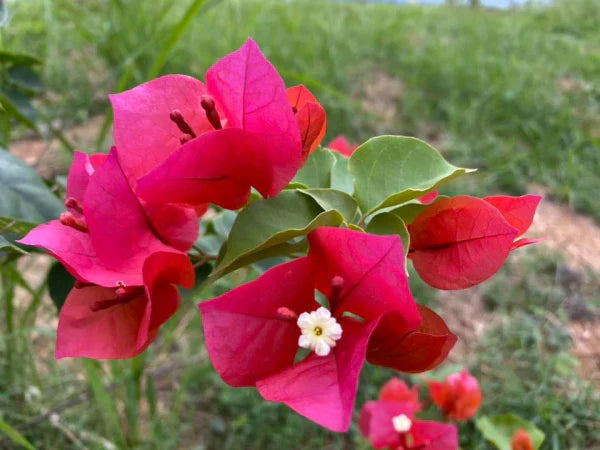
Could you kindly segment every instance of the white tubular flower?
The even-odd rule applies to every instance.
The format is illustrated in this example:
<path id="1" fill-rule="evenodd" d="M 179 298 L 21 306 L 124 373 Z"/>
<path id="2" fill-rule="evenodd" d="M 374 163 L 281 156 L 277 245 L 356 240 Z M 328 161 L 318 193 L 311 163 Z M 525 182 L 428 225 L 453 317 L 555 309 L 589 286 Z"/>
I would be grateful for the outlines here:
<path id="1" fill-rule="evenodd" d="M 298 343 L 299 347 L 310 349 L 320 356 L 325 356 L 329 354 L 332 348 L 336 345 L 336 341 L 340 339 L 343 331 L 340 325 L 332 315 L 326 307 L 320 307 L 315 311 L 309 312 L 304 312 L 298 317 L 297 322 L 302 334 L 299 338 Z"/>
<path id="2" fill-rule="evenodd" d="M 409 417 L 404 414 L 399 415 L 392 418 L 392 420 L 394 429 L 399 433 L 405 433 L 410 430 L 412 426 L 412 422 Z"/>

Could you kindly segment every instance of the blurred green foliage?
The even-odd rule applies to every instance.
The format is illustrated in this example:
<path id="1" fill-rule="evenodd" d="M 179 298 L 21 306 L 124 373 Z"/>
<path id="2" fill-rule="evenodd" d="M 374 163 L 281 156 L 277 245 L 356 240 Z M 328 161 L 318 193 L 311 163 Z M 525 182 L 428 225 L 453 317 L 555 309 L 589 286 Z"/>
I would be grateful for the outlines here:
<path id="1" fill-rule="evenodd" d="M 248 35 L 255 38 L 289 84 L 305 83 L 317 96 L 328 112 L 329 138 L 342 133 L 357 141 L 382 133 L 417 135 L 441 149 L 452 163 L 481 169 L 474 185 L 461 185 L 462 190 L 480 194 L 496 190 L 522 194 L 531 180 L 548 186 L 552 195 L 600 218 L 600 205 L 597 200 L 600 168 L 600 4 L 594 0 L 557 0 L 555 6 L 504 11 L 461 8 L 350 4 L 311 0 L 281 1 L 236 0 L 222 1 L 30 0 L 10 3 L 10 21 L 0 32 L 3 48 L 34 55 L 42 61 L 40 68 L 45 91 L 35 105 L 42 116 L 57 119 L 65 127 L 100 113 L 109 117 L 106 94 L 133 86 L 161 73 L 184 73 L 201 77 L 214 60 L 239 46 Z M 0 283 L 5 319 L 0 337 L 0 426 L 0 448 L 17 446 L 6 430 L 28 439 L 36 448 L 240 449 L 323 448 L 340 449 L 369 448 L 354 426 L 349 435 L 330 434 L 279 405 L 265 403 L 253 389 L 229 389 L 217 376 L 204 352 L 200 319 L 194 304 L 198 295 L 190 295 L 143 358 L 99 364 L 79 360 L 54 362 L 52 354 L 56 324 L 56 307 L 44 299 L 46 276 L 31 280 L 21 274 L 44 273 L 50 268 L 41 256 L 2 265 Z M 482 285 L 484 303 L 498 319 L 464 358 L 484 386 L 483 414 L 515 413 L 533 422 L 546 433 L 545 449 L 590 448 L 600 443 L 599 393 L 577 374 L 577 361 L 569 354 L 568 313 L 564 307 L 568 289 L 555 282 L 560 260 L 529 249 L 530 257 L 511 262 L 492 280 Z M 362 375 L 357 405 L 376 397 L 379 388 L 393 372 L 367 367 Z M 244 269 L 231 274 L 201 295 L 208 299 L 257 274 Z M 462 447 L 470 449 L 489 448 L 471 422 L 460 425 Z M 411 288 L 419 302 L 435 306 L 436 293 L 411 273 Z M 12 304 L 17 292 L 26 292 L 27 304 Z M 99 135 L 98 146 L 105 149 L 104 134 Z"/>

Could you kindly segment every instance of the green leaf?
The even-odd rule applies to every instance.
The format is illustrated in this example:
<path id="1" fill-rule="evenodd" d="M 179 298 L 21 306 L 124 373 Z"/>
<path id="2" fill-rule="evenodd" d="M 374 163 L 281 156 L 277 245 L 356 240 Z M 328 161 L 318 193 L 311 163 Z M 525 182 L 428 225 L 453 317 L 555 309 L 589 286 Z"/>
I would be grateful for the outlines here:
<path id="1" fill-rule="evenodd" d="M 23 254 L 28 254 L 28 253 L 19 247 L 7 240 L 4 236 L 0 235 L 0 250 L 4 250 L 9 249 L 8 250 Z"/>
<path id="2" fill-rule="evenodd" d="M 21 236 L 26 234 L 32 229 L 36 227 L 39 223 L 33 223 L 17 219 L 10 217 L 4 217 L 0 216 L 0 233 L 9 233 L 16 234 Z M 2 209 L 2 205 L 0 205 L 0 210 Z M 0 174 L 1 177 L 1 171 Z"/>
<path id="3" fill-rule="evenodd" d="M 282 255 L 294 250 L 296 243 L 287 242 L 297 237 L 306 235 L 312 230 L 320 226 L 339 226 L 343 221 L 343 217 L 339 212 L 332 210 L 325 211 L 320 205 L 307 194 L 296 191 L 282 191 L 279 195 L 273 198 L 256 200 L 238 214 L 225 245 L 225 249 L 214 270 L 221 275 L 249 263 L 267 257 Z"/>
<path id="4" fill-rule="evenodd" d="M 415 220 L 418 215 L 426 209 L 428 205 L 422 204 L 416 201 L 412 202 L 411 202 L 396 208 L 390 210 L 389 212 L 397 216 L 402 219 L 406 223 L 411 223 Z"/>
<path id="5" fill-rule="evenodd" d="M 366 232 L 379 235 L 391 235 L 396 234 L 400 236 L 403 246 L 406 255 L 408 252 L 410 241 L 410 236 L 405 224 L 400 217 L 390 212 L 385 212 L 376 215 L 371 219 L 366 228 Z"/>
<path id="6" fill-rule="evenodd" d="M 511 450 L 511 439 L 515 432 L 520 428 L 524 429 L 530 436 L 534 449 L 538 449 L 543 443 L 545 436 L 543 432 L 530 422 L 511 414 L 504 414 L 490 417 L 483 416 L 476 420 L 476 426 L 486 439 L 494 444 L 499 450 Z"/>
<path id="7" fill-rule="evenodd" d="M 311 188 L 329 188 L 331 184 L 331 169 L 335 162 L 335 158 L 331 151 L 320 147 L 308 157 L 308 158 L 305 164 L 297 173 L 293 181 L 304 185 Z"/>
<path id="8" fill-rule="evenodd" d="M 162 70 L 172 50 L 192 23 L 194 18 L 207 1 L 205 0 L 194 0 L 185 11 L 175 26 L 170 30 L 169 34 L 162 39 L 163 45 L 159 51 L 147 75 L 147 79 L 155 78 Z"/>
<path id="9" fill-rule="evenodd" d="M 0 419 L 0 432 L 7 436 L 11 441 L 25 449 L 31 450 L 35 450 L 35 447 L 21 434 L 14 428 L 7 423 Z"/>
<path id="10" fill-rule="evenodd" d="M 352 155 L 349 162 L 349 168 L 354 178 L 354 192 L 362 211 L 369 215 L 380 209 L 401 204 L 418 197 L 465 173 L 472 171 L 471 169 L 458 168 L 448 163 L 435 149 L 418 139 L 409 137 L 393 136 L 379 136 L 371 139 L 358 147 Z"/>
<path id="11" fill-rule="evenodd" d="M 41 91 L 41 81 L 38 73 L 28 66 L 24 65 L 16 65 L 9 68 L 7 72 L 8 80 L 14 85 L 31 95 L 39 94 Z"/>
<path id="12" fill-rule="evenodd" d="M 354 198 L 350 195 L 344 192 L 332 189 L 327 189 L 320 188 L 316 189 L 312 189 L 298 190 L 298 191 L 307 195 L 316 201 L 318 205 L 325 210 L 335 210 L 339 211 L 348 223 L 352 222 L 355 218 L 358 212 L 358 206 Z"/>
<path id="13" fill-rule="evenodd" d="M 18 53 L 11 52 L 4 50 L 0 50 L 0 63 L 7 65 L 22 65 L 29 66 L 41 64 L 40 60 L 30 55 Z"/>
<path id="14" fill-rule="evenodd" d="M 28 96 L 16 91 L 12 91 L 0 90 L 0 103 L 5 110 L 18 121 L 24 125 L 37 132 L 38 130 L 36 123 L 35 125 L 36 113 Z"/>
<path id="15" fill-rule="evenodd" d="M 2 200 L 0 204 L 0 217 L 15 219 L 21 222 L 39 223 L 56 218 L 65 210 L 62 204 L 50 191 L 35 171 L 26 165 L 19 159 L 6 151 L 0 149 L 0 190 L 2 194 Z"/>
<path id="16" fill-rule="evenodd" d="M 70 291 L 73 287 L 75 283 L 75 279 L 64 267 L 61 263 L 55 262 L 49 270 L 47 279 L 49 294 L 58 311 L 60 311 Z"/>
<path id="17" fill-rule="evenodd" d="M 331 188 L 345 192 L 349 194 L 353 194 L 353 177 L 349 170 L 349 158 L 346 157 L 338 152 L 332 152 L 332 153 L 336 160 L 331 170 Z"/>

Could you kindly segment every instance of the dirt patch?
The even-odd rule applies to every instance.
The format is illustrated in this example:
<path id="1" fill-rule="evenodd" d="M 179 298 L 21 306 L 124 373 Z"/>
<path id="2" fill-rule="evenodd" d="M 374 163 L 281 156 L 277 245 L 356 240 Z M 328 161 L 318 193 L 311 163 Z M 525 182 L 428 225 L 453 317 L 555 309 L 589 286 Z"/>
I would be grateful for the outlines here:
<path id="1" fill-rule="evenodd" d="M 546 239 L 539 245 L 543 245 L 562 254 L 570 267 L 578 269 L 590 268 L 600 273 L 600 228 L 592 218 L 574 213 L 568 206 L 546 201 L 542 201 L 528 235 L 532 237 L 542 237 Z M 539 192 L 539 187 L 532 190 Z"/>
<path id="2" fill-rule="evenodd" d="M 46 141 L 37 139 L 25 139 L 12 142 L 9 146 L 9 151 L 37 170 L 40 175 L 46 178 L 51 178 L 58 174 L 66 173 L 71 160 L 71 155 L 65 151 L 59 140 L 54 138 Z M 104 119 L 104 116 L 95 116 L 81 125 L 72 128 L 64 132 L 65 137 L 76 149 L 86 152 L 92 152 L 96 146 L 96 141 Z M 107 141 L 112 142 L 112 130 L 109 130 Z M 106 150 L 108 150 L 110 144 L 107 144 Z"/>

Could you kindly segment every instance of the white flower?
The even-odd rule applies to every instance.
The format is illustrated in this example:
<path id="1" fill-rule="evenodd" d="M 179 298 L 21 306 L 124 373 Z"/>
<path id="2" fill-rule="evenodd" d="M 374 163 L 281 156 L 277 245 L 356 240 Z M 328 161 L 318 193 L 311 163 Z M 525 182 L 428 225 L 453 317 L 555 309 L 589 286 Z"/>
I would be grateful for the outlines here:
<path id="1" fill-rule="evenodd" d="M 404 414 L 399 415 L 392 418 L 392 420 L 394 429 L 399 433 L 405 433 L 410 430 L 412 426 L 412 422 L 409 417 Z"/>
<path id="2" fill-rule="evenodd" d="M 337 322 L 328 309 L 324 307 L 320 307 L 315 311 L 309 312 L 304 312 L 298 317 L 297 322 L 302 334 L 299 338 L 298 343 L 300 347 L 312 350 L 319 356 L 325 356 L 329 354 L 332 348 L 336 345 L 336 341 L 340 339 L 343 331 L 341 327 Z"/>

